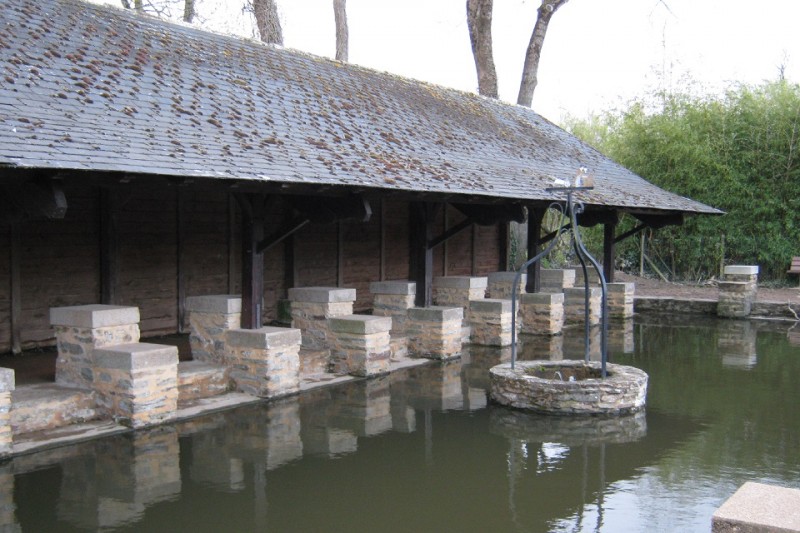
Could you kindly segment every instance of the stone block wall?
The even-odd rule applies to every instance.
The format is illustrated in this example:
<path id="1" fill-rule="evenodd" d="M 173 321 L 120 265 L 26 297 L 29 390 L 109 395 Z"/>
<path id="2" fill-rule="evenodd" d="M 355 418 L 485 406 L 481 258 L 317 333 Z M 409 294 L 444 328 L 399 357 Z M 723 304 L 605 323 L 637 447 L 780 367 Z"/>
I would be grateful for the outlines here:
<path id="1" fill-rule="evenodd" d="M 607 283 L 607 301 L 609 318 L 618 319 L 623 319 L 632 317 L 634 313 L 634 307 L 635 283 Z"/>
<path id="2" fill-rule="evenodd" d="M 11 453 L 12 448 L 11 409 L 11 396 L 12 392 L 15 388 L 15 373 L 13 369 L 4 368 L 0 368 L 0 458 L 7 456 Z"/>
<path id="3" fill-rule="evenodd" d="M 485 298 L 488 281 L 488 277 L 453 276 L 447 276 L 434 278 L 432 287 L 433 301 L 435 305 L 439 306 L 468 308 L 470 300 L 481 299 Z"/>
<path id="4" fill-rule="evenodd" d="M 384 281 L 370 283 L 370 290 L 373 295 L 373 315 L 391 317 L 392 323 L 390 344 L 393 358 L 406 357 L 408 351 L 408 341 L 406 329 L 406 324 L 408 317 L 408 310 L 415 306 L 416 283 L 405 281 Z"/>
<path id="5" fill-rule="evenodd" d="M 409 310 L 409 320 L 407 326 L 410 353 L 415 356 L 436 359 L 445 359 L 459 355 L 462 347 L 462 333 L 461 329 L 464 313 L 462 307 L 451 307 L 434 306 L 425 308 L 416 307 Z"/>
<path id="6" fill-rule="evenodd" d="M 56 362 L 56 384 L 79 387 L 89 389 L 94 383 L 94 353 L 96 349 L 122 344 L 138 342 L 140 337 L 139 322 L 139 311 L 137 307 L 132 307 L 94 304 L 88 305 L 50 308 L 50 321 L 55 331 L 58 354 Z"/>
<path id="7" fill-rule="evenodd" d="M 95 366 L 93 386 L 97 395 L 98 409 L 119 423 L 130 427 L 137 428 L 165 422 L 172 419 L 176 415 L 178 394 L 177 379 L 178 351 L 176 347 L 144 343 L 133 343 L 98 349 L 94 351 Z"/>
<path id="8" fill-rule="evenodd" d="M 583 324 L 585 320 L 585 302 L 586 290 L 582 287 L 575 287 L 564 290 L 564 302 L 565 324 L 570 325 Z M 601 313 L 601 289 L 598 287 L 589 287 L 589 321 L 590 325 L 596 325 L 600 323 Z"/>
<path id="9" fill-rule="evenodd" d="M 190 335 L 189 339 L 193 360 L 221 364 L 225 356 L 225 337 L 228 330 L 241 328 L 241 297 L 233 295 L 209 295 L 190 297 L 186 299 L 186 308 L 189 314 Z"/>
<path id="10" fill-rule="evenodd" d="M 239 391 L 261 397 L 270 398 L 290 394 L 299 391 L 300 373 L 300 362 L 299 353 L 301 341 L 301 332 L 297 329 L 266 326 L 258 329 L 234 329 L 227 332 L 225 341 L 226 345 L 225 362 L 230 368 L 230 377 Z"/>
<path id="11" fill-rule="evenodd" d="M 330 319 L 330 328 L 333 334 L 331 361 L 331 368 L 334 373 L 342 374 L 347 373 L 364 377 L 378 375 L 388 372 L 391 353 L 390 344 L 390 331 L 392 327 L 392 318 L 387 317 L 364 315 L 350 315 Z"/>
<path id="12" fill-rule="evenodd" d="M 724 268 L 724 281 L 719 283 L 719 296 L 717 314 L 722 317 L 739 318 L 749 316 L 757 295 L 757 282 L 759 270 L 759 266 L 729 265 Z"/>
<path id="13" fill-rule="evenodd" d="M 300 330 L 302 338 L 301 347 L 301 365 L 302 359 L 318 357 L 328 362 L 331 354 L 330 347 L 333 337 L 329 327 L 328 319 L 353 314 L 353 306 L 356 299 L 356 290 L 347 288 L 317 287 L 289 288 L 289 299 L 291 303 L 292 327 Z"/>
<path id="14" fill-rule="evenodd" d="M 542 268 L 540 271 L 540 292 L 549 293 L 561 293 L 565 289 L 575 287 L 576 274 L 574 269 L 546 269 Z"/>
<path id="15" fill-rule="evenodd" d="M 488 274 L 486 297 L 492 299 L 511 299 L 514 281 L 517 273 L 513 272 L 496 272 Z M 520 277 L 517 293 L 518 296 L 525 292 L 525 288 L 527 281 L 527 274 L 522 274 Z"/>
<path id="16" fill-rule="evenodd" d="M 469 301 L 468 318 L 471 329 L 471 342 L 478 345 L 501 346 L 507 346 L 511 345 L 512 319 L 511 300 L 503 299 L 484 299 Z"/>
<path id="17" fill-rule="evenodd" d="M 543 293 L 523 294 L 520 300 L 519 316 L 520 330 L 523 333 L 537 335 L 557 335 L 561 333 L 564 325 L 564 293 Z"/>

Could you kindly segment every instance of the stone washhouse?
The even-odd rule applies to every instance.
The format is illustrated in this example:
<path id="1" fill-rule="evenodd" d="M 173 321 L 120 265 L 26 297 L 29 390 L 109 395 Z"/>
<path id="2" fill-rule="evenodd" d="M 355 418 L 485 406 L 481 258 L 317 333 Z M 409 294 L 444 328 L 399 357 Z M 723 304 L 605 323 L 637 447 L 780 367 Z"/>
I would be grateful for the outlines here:
<path id="1" fill-rule="evenodd" d="M 510 340 L 510 278 L 507 261 L 510 222 L 528 224 L 527 254 L 535 254 L 548 239 L 542 232 L 543 215 L 558 195 L 547 190 L 556 178 L 569 178 L 581 167 L 591 168 L 596 189 L 575 196 L 587 206 L 580 225 L 603 225 L 605 277 L 613 283 L 614 244 L 643 229 L 680 224 L 687 215 L 721 214 L 718 210 L 655 187 L 527 108 L 278 47 L 207 32 L 77 0 L 5 0 L 0 33 L 0 253 L 7 260 L 0 262 L 0 354 L 57 345 L 56 383 L 18 386 L 10 369 L 0 372 L 0 454 L 13 453 L 18 436 L 99 418 L 135 428 L 193 415 L 209 397 L 268 398 L 291 394 L 327 376 L 372 376 L 418 360 L 458 356 L 464 342 L 506 345 Z M 546 271 L 535 265 L 529 270 L 520 296 L 522 332 L 552 334 L 582 317 L 584 290 L 575 288 L 575 271 Z M 632 288 L 611 283 L 610 298 L 621 315 L 632 313 Z M 189 335 L 188 352 L 142 339 L 171 334 Z M 637 219 L 633 231 L 618 232 L 617 224 L 624 213 Z M 593 287 L 589 304 L 595 321 L 598 295 Z M 747 296 L 749 288 L 733 284 L 731 292 Z"/>

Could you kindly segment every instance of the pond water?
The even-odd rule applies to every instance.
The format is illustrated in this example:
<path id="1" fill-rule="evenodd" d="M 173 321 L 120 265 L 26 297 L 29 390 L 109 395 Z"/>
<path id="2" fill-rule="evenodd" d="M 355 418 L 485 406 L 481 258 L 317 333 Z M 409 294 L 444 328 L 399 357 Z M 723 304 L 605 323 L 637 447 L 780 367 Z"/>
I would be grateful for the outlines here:
<path id="1" fill-rule="evenodd" d="M 740 321 L 699 320 L 668 322 L 662 317 L 614 325 L 610 351 L 613 362 L 637 366 L 650 374 L 647 413 L 616 419 L 546 417 L 507 409 L 487 403 L 488 368 L 509 358 L 509 350 L 471 348 L 462 360 L 413 368 L 385 377 L 307 393 L 281 401 L 256 404 L 144 432 L 131 433 L 19 457 L 0 465 L 0 519 L 7 530 L 40 531 L 114 530 L 119 531 L 710 531 L 710 516 L 744 481 L 753 480 L 800 488 L 800 351 L 786 325 Z M 567 358 L 582 358 L 582 330 L 549 341 L 527 338 L 520 358 L 534 358 L 543 351 Z"/>

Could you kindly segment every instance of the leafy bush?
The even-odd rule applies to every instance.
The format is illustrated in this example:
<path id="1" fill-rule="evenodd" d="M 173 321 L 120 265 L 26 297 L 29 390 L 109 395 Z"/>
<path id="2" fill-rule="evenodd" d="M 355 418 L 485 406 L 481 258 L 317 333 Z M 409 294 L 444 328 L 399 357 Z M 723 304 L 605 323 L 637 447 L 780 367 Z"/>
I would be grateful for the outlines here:
<path id="1" fill-rule="evenodd" d="M 648 240 L 646 253 L 682 279 L 697 279 L 717 274 L 722 260 L 726 264 L 758 264 L 764 279 L 783 279 L 792 256 L 800 254 L 800 111 L 800 86 L 782 80 L 753 87 L 741 85 L 730 89 L 723 96 L 657 95 L 659 104 L 655 110 L 643 100 L 634 102 L 624 111 L 607 113 L 584 120 L 568 120 L 567 129 L 647 180 L 665 189 L 727 211 L 725 216 L 689 216 L 683 226 L 659 229 Z M 617 254 L 624 259 L 638 253 L 639 239 L 631 238 L 620 244 Z M 624 221 L 631 228 L 632 221 Z"/>

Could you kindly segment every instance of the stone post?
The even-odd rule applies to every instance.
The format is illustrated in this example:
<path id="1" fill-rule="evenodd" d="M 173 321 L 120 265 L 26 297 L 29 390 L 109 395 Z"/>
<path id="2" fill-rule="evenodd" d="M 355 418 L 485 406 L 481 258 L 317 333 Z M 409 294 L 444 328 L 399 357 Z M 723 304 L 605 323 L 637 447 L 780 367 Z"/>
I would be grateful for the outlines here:
<path id="1" fill-rule="evenodd" d="M 194 296 L 186 299 L 186 308 L 189 314 L 190 336 L 189 338 L 193 360 L 221 364 L 225 356 L 225 337 L 228 330 L 241 328 L 241 297 L 233 295 L 208 295 L 206 296 Z"/>
<path id="2" fill-rule="evenodd" d="M 452 276 L 446 277 L 438 277 L 433 279 L 433 300 L 435 305 L 440 306 L 461 307 L 464 309 L 468 308 L 469 300 L 482 299 L 485 297 L 488 281 L 488 277 Z"/>
<path id="3" fill-rule="evenodd" d="M 373 295 L 373 315 L 391 317 L 392 321 L 390 344 L 393 357 L 398 358 L 407 356 L 408 350 L 408 339 L 406 329 L 408 310 L 415 306 L 416 283 L 405 281 L 384 281 L 370 283 L 370 291 Z"/>
<path id="4" fill-rule="evenodd" d="M 580 324 L 584 324 L 585 301 L 586 289 L 583 287 L 575 287 L 564 289 L 564 304 L 565 322 L 567 325 Z M 602 295 L 600 287 L 589 287 L 589 321 L 590 325 L 599 325 L 601 316 L 601 299 Z"/>
<path id="5" fill-rule="evenodd" d="M 333 337 L 329 327 L 328 319 L 353 314 L 353 306 L 356 299 L 356 290 L 351 288 L 311 287 L 289 289 L 288 294 L 291 304 L 292 327 L 300 329 L 302 338 L 300 355 L 301 359 L 301 372 L 306 373 L 311 371 L 307 362 L 315 359 L 321 361 L 322 368 L 314 370 L 328 371 L 330 366 L 331 344 Z"/>
<path id="6" fill-rule="evenodd" d="M 97 395 L 98 410 L 114 418 L 117 422 L 130 427 L 137 428 L 158 424 L 172 419 L 176 415 L 178 394 L 177 379 L 178 351 L 177 347 L 145 343 L 134 343 L 114 346 L 95 350 L 94 389 Z"/>
<path id="7" fill-rule="evenodd" d="M 514 280 L 516 276 L 516 272 L 496 272 L 488 274 L 488 280 L 486 297 L 492 299 L 511 299 Z M 527 274 L 521 274 L 518 289 L 518 296 L 524 293 L 527 281 Z"/>
<path id="8" fill-rule="evenodd" d="M 334 337 L 332 345 L 331 364 L 333 372 L 339 374 L 349 373 L 358 376 L 367 377 L 387 373 L 389 369 L 390 351 L 390 331 L 392 327 L 392 318 L 387 317 L 364 315 L 348 315 L 342 317 L 330 318 L 329 325 Z"/>
<path id="9" fill-rule="evenodd" d="M 13 369 L 5 368 L 0 368 L 0 459 L 11 454 L 13 439 L 11 425 L 11 417 L 10 413 L 12 401 L 11 395 L 15 388 L 15 373 Z"/>
<path id="10" fill-rule="evenodd" d="M 93 373 L 94 362 L 93 355 L 96 349 L 122 344 L 135 343 L 140 339 L 139 322 L 139 309 L 134 307 L 93 304 L 87 305 L 54 308 L 50 308 L 50 323 L 54 327 L 58 354 L 56 362 L 55 380 L 57 384 L 91 389 L 95 380 Z"/>
<path id="11" fill-rule="evenodd" d="M 609 318 L 618 319 L 624 319 L 632 317 L 634 313 L 634 301 L 635 283 L 607 283 L 607 298 Z"/>
<path id="12" fill-rule="evenodd" d="M 519 318 L 521 333 L 537 335 L 559 335 L 562 331 L 564 323 L 564 293 L 533 293 L 531 294 L 523 294 L 520 299 Z"/>
<path id="13" fill-rule="evenodd" d="M 759 270 L 758 266 L 729 265 L 724 268 L 724 281 L 719 282 L 719 297 L 717 311 L 718 316 L 730 318 L 741 318 L 749 316 L 757 294 L 757 282 Z"/>
<path id="14" fill-rule="evenodd" d="M 300 374 L 300 366 L 299 353 L 302 333 L 297 329 L 266 326 L 258 329 L 232 329 L 227 332 L 225 342 L 226 348 L 225 363 L 230 366 L 230 376 L 239 391 L 261 397 L 270 398 L 294 393 L 299 390 Z"/>
<path id="15" fill-rule="evenodd" d="M 407 326 L 407 330 L 409 337 L 409 350 L 414 356 L 436 359 L 446 359 L 459 355 L 462 347 L 462 335 L 463 307 L 449 307 L 433 306 L 425 308 L 416 307 L 409 310 L 409 320 Z"/>
<path id="16" fill-rule="evenodd" d="M 575 287 L 576 271 L 572 269 L 541 269 L 540 274 L 540 292 L 547 293 L 562 293 L 565 289 Z"/>
<path id="17" fill-rule="evenodd" d="M 469 301 L 468 319 L 471 329 L 471 342 L 478 345 L 499 346 L 509 346 L 511 342 L 512 322 L 511 300 L 503 299 L 483 299 Z"/>

